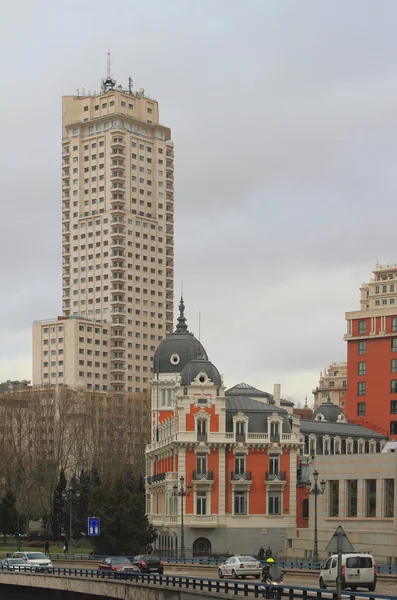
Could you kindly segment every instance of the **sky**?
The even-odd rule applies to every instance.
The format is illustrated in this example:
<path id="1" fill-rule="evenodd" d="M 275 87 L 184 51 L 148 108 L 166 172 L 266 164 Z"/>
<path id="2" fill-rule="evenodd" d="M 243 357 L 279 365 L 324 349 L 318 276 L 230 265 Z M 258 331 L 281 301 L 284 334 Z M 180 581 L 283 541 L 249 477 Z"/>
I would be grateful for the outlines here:
<path id="1" fill-rule="evenodd" d="M 210 358 L 224 376 L 227 387 L 243 381 L 270 392 L 278 381 L 283 395 L 302 402 L 307 394 L 309 404 L 321 370 L 332 362 L 346 359 L 344 311 L 359 310 L 359 286 L 370 277 L 377 259 L 384 263 L 397 261 L 396 227 L 397 157 L 397 38 L 395 31 L 397 4 L 394 0 L 304 0 L 150 0 L 76 1 L 16 0 L 3 6 L 0 23 L 1 71 L 0 218 L 0 380 L 31 378 L 31 322 L 61 315 L 61 97 L 82 88 L 99 91 L 101 78 L 106 75 L 106 52 L 112 52 L 112 75 L 125 86 L 129 77 L 159 101 L 161 122 L 171 128 L 175 147 L 175 300 L 183 287 L 189 328 L 198 335 L 199 312 L 201 316 L 201 339 Z"/>

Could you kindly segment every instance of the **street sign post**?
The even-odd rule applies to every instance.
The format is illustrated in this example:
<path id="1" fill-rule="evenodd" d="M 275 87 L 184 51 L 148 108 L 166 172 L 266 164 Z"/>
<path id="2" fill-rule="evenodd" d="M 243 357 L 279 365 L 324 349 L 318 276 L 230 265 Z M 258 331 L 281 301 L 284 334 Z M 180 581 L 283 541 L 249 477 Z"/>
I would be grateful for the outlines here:
<path id="1" fill-rule="evenodd" d="M 341 600 L 342 590 L 341 584 L 342 568 L 342 554 L 347 553 L 354 552 L 354 549 L 346 533 L 342 526 L 338 526 L 335 531 L 333 535 L 326 548 L 326 551 L 332 554 L 337 553 L 338 557 L 338 565 L 337 569 L 338 573 L 337 580 L 337 596 L 338 600 Z"/>
<path id="2" fill-rule="evenodd" d="M 100 518 L 98 517 L 89 517 L 88 520 L 88 535 L 91 536 L 99 536 L 100 534 Z"/>

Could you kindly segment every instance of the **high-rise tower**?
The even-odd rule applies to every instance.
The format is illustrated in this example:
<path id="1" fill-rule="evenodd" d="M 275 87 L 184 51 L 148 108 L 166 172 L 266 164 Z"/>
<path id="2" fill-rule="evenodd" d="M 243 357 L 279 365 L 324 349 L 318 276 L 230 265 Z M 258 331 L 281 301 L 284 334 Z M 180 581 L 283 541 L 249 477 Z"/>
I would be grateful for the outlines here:
<path id="1" fill-rule="evenodd" d="M 33 327 L 33 384 L 63 384 L 74 386 L 80 381 L 89 389 L 137 392 L 148 388 L 154 351 L 159 343 L 172 328 L 173 318 L 174 254 L 174 155 L 170 129 L 159 124 L 159 104 L 142 90 L 133 91 L 130 79 L 128 89 L 122 89 L 108 73 L 99 93 L 63 97 L 62 164 L 62 254 L 63 316 L 55 320 L 35 323 Z"/>

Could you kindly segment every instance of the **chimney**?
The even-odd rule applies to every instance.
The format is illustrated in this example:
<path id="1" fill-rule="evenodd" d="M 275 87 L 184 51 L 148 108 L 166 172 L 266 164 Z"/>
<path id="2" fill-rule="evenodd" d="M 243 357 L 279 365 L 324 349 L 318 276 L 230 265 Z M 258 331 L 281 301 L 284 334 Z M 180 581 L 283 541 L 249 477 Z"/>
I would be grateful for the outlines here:
<path id="1" fill-rule="evenodd" d="M 274 384 L 274 393 L 273 391 L 274 402 L 275 406 L 280 407 L 281 389 L 281 385 L 279 384 Z"/>

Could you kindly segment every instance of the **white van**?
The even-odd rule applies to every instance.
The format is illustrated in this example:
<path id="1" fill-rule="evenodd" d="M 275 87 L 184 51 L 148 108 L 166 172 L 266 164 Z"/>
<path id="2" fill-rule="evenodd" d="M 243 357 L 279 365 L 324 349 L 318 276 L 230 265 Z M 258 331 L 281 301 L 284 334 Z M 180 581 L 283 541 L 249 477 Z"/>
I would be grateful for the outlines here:
<path id="1" fill-rule="evenodd" d="M 375 562 L 373 556 L 369 554 L 352 553 L 342 554 L 342 589 L 350 588 L 355 591 L 358 587 L 368 588 L 369 591 L 375 591 L 377 578 Z M 328 587 L 336 588 L 337 572 L 337 564 L 338 560 L 337 555 L 332 555 L 327 561 L 321 570 L 319 581 L 319 586 L 322 590 Z"/>

